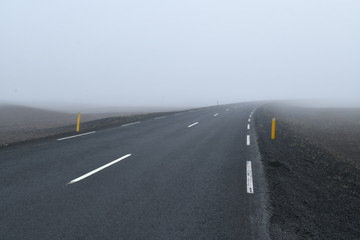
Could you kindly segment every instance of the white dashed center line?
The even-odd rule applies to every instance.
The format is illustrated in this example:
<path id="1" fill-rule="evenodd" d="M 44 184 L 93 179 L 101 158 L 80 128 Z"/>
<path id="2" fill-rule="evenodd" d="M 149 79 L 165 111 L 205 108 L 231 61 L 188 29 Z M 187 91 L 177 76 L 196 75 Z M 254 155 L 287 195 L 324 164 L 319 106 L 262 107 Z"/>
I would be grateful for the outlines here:
<path id="1" fill-rule="evenodd" d="M 56 140 L 59 141 L 65 140 L 73 138 L 87 135 L 91 134 L 96 133 L 96 131 L 92 131 L 92 132 L 85 133 L 71 136 L 58 139 Z"/>
<path id="2" fill-rule="evenodd" d="M 162 117 L 153 118 L 156 120 L 161 119 L 167 117 L 165 116 L 160 116 Z"/>
<path id="3" fill-rule="evenodd" d="M 248 124 L 247 127 L 248 131 L 250 128 L 250 124 Z"/>
<path id="4" fill-rule="evenodd" d="M 252 170 L 251 161 L 247 161 L 246 164 L 247 180 L 247 193 L 253 194 L 254 193 L 253 184 Z"/>
<path id="5" fill-rule="evenodd" d="M 68 184 L 72 184 L 82 180 L 102 170 L 122 160 L 131 156 L 131 154 L 128 154 L 124 156 L 113 161 L 98 168 L 77 178 L 69 182 Z"/>
<path id="6" fill-rule="evenodd" d="M 188 128 L 192 127 L 198 124 L 200 122 L 196 122 L 188 126 Z"/>
<path id="7" fill-rule="evenodd" d="M 247 135 L 247 140 L 246 143 L 247 141 L 247 145 L 250 145 L 250 135 Z"/>
<path id="8" fill-rule="evenodd" d="M 135 122 L 131 123 L 125 124 L 120 127 L 123 127 L 128 126 L 141 123 L 142 122 Z"/>
<path id="9" fill-rule="evenodd" d="M 219 115 L 217 112 L 216 114 L 212 115 L 215 117 Z"/>

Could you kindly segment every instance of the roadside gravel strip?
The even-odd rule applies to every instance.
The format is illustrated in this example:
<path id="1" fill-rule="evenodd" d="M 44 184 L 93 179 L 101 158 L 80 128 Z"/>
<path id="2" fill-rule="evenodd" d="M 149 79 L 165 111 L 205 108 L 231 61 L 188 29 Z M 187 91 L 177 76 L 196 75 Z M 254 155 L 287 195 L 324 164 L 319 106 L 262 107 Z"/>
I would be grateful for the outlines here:
<path id="1" fill-rule="evenodd" d="M 343 120 L 335 119 L 340 114 L 334 110 L 328 110 L 326 118 L 324 112 L 302 108 L 283 111 L 271 106 L 262 106 L 255 114 L 255 123 L 258 139 L 259 148 L 264 166 L 270 194 L 271 207 L 270 230 L 272 239 L 360 239 L 360 159 L 359 154 L 351 154 L 359 151 L 360 134 L 354 134 L 359 131 L 360 113 L 359 109 L 358 119 L 352 114 L 352 122 L 345 115 Z M 277 129 L 275 141 L 270 141 L 270 126 L 272 117 L 277 118 Z M 346 144 L 342 143 L 346 140 Z"/>
<path id="2" fill-rule="evenodd" d="M 153 119 L 160 119 L 164 118 L 169 115 L 179 115 L 184 112 L 157 112 L 159 113 L 138 114 L 140 115 L 123 116 L 106 118 L 82 123 L 80 127 L 81 131 L 79 133 L 75 132 L 75 122 L 74 124 L 61 127 L 48 128 L 31 130 L 32 129 L 24 129 L 16 134 L 14 133 L 3 133 L 0 140 L 0 148 L 2 148 L 15 145 L 19 145 L 37 141 L 42 140 L 54 138 L 58 138 L 58 140 L 64 140 L 79 136 L 88 135 L 86 134 L 94 133 L 99 130 L 115 127 L 124 127 L 136 124 L 138 124 L 142 121 Z"/>

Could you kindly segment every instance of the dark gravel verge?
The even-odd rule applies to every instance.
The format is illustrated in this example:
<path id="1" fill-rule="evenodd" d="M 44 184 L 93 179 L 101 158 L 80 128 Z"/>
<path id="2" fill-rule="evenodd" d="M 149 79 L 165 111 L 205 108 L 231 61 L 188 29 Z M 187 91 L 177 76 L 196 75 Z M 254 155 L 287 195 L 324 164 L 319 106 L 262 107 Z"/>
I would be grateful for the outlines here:
<path id="1" fill-rule="evenodd" d="M 75 124 L 61 127 L 38 129 L 33 129 L 29 128 L 29 130 L 23 129 L 18 132 L 10 132 L 11 135 L 17 134 L 16 139 L 20 139 L 22 140 L 12 141 L 10 140 L 15 136 L 8 136 L 8 141 L 0 143 L 0 149 L 25 144 L 47 140 L 48 139 L 65 137 L 70 135 L 79 134 L 91 131 L 96 131 L 109 128 L 116 127 L 129 123 L 140 121 L 144 121 L 149 119 L 161 116 L 165 116 L 177 113 L 182 111 L 178 111 L 174 112 L 160 112 L 127 116 L 113 117 L 107 118 L 81 123 L 80 132 L 75 132 Z M 2 137 L 6 139 L 6 135 Z"/>
<path id="2" fill-rule="evenodd" d="M 353 134 L 360 130 L 358 123 L 360 119 L 352 115 L 354 119 L 350 122 L 348 118 L 341 120 L 334 117 L 341 113 L 335 111 L 329 115 L 324 114 L 320 111 L 303 109 L 293 109 L 293 112 L 285 111 L 273 106 L 263 106 L 256 111 L 255 121 L 258 138 L 259 149 L 261 154 L 270 193 L 271 210 L 270 227 L 270 232 L 272 239 L 360 239 L 360 154 L 356 155 L 360 148 L 360 134 Z M 270 130 L 272 117 L 277 117 L 277 125 L 276 140 L 270 141 Z M 339 139 L 333 137 L 337 131 Z M 342 143 L 346 139 L 347 144 Z"/>

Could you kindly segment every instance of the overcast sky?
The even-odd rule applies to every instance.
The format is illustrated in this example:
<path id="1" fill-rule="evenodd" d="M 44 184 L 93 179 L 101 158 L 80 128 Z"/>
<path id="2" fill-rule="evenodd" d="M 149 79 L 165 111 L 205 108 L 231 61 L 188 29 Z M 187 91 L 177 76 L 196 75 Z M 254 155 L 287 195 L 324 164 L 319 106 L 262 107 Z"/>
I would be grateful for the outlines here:
<path id="1" fill-rule="evenodd" d="M 41 102 L 131 106 L 191 106 L 214 105 L 218 99 L 222 103 L 228 103 L 252 100 L 294 98 L 337 98 L 360 101 L 360 0 L 354 0 L 271 0 L 258 1 L 200 0 L 163 1 L 141 0 L 50 0 L 39 1 L 31 0 L 2 0 L 0 6 L 0 101 L 23 103 Z"/>

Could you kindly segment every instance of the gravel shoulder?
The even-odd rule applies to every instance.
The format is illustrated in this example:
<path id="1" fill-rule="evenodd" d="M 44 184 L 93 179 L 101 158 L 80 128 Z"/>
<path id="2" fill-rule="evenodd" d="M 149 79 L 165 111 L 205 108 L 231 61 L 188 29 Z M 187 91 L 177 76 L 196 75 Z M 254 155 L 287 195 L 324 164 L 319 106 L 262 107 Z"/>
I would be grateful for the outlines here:
<path id="1" fill-rule="evenodd" d="M 264 167 L 270 195 L 271 216 L 270 221 L 270 231 L 272 239 L 360 239 L 360 109 L 314 109 L 297 107 L 266 105 L 256 110 L 255 119 L 259 147 Z M 270 134 L 271 120 L 274 116 L 277 120 L 276 140 L 270 140 Z"/>
<path id="2" fill-rule="evenodd" d="M 152 113 L 131 115 L 127 116 L 111 117 L 90 121 L 85 122 L 81 123 L 80 132 L 75 132 L 75 122 L 76 118 L 75 117 L 72 124 L 68 124 L 68 121 L 64 121 L 61 127 L 61 122 L 57 122 L 58 127 L 47 127 L 44 123 L 43 127 L 39 126 L 34 127 L 32 124 L 22 124 L 21 128 L 16 128 L 2 127 L 1 131 L 0 142 L 0 148 L 2 148 L 29 143 L 37 141 L 40 141 L 52 138 L 59 138 L 71 135 L 109 128 L 120 126 L 124 124 L 140 121 L 142 121 L 156 117 L 177 113 L 178 111 L 174 112 L 158 112 Z"/>

